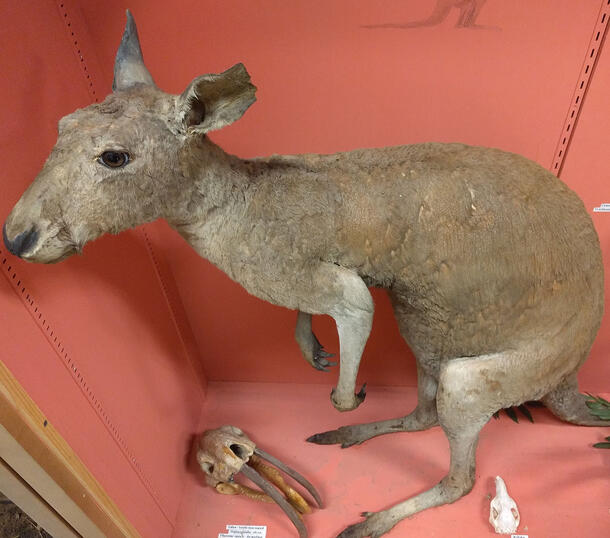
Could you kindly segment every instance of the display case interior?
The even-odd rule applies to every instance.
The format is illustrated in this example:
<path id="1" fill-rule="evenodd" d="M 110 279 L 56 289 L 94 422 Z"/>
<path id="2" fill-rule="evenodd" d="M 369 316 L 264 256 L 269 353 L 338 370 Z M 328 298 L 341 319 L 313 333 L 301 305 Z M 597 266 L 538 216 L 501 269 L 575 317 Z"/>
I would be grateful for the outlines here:
<path id="1" fill-rule="evenodd" d="M 186 0 L 176 3 L 110 0 L 103 3 L 61 1 L 6 3 L 0 8 L 3 21 L 1 143 L 0 220 L 4 220 L 43 165 L 57 137 L 57 120 L 77 109 L 102 100 L 111 92 L 114 60 L 128 7 L 136 17 L 146 64 L 159 88 L 178 95 L 198 74 L 219 73 L 242 61 L 258 89 L 256 102 L 239 122 L 209 136 L 226 151 L 244 158 L 275 154 L 324 153 L 434 141 L 489 146 L 524 155 L 552 171 L 581 197 L 599 236 L 606 272 L 610 262 L 610 223 L 606 148 L 610 133 L 610 53 L 604 41 L 610 13 L 609 1 L 519 3 L 433 0 L 373 2 L 346 0 L 306 3 Z M 351 413 L 337 413 L 328 398 L 337 378 L 337 366 L 322 373 L 304 361 L 294 340 L 296 313 L 256 299 L 201 257 L 166 223 L 159 221 L 114 236 L 106 235 L 87 246 L 82 254 L 53 265 L 28 264 L 0 247 L 1 359 L 142 536 L 187 538 L 218 536 L 230 524 L 267 525 L 270 537 L 297 535 L 277 506 L 219 494 L 204 485 L 203 475 L 192 463 L 192 441 L 199 432 L 226 424 L 238 425 L 260 446 L 305 475 L 320 491 L 325 505 L 304 518 L 311 537 L 335 536 L 366 511 L 379 511 L 435 485 L 449 468 L 449 443 L 440 428 L 381 436 L 349 449 L 305 443 L 308 436 L 344 425 L 404 416 L 416 406 L 415 359 L 400 336 L 387 293 L 372 289 L 376 313 L 357 381 L 369 384 L 365 403 Z M 394 529 L 391 536 L 490 536 L 489 502 L 495 493 L 494 477 L 502 476 L 521 513 L 520 533 L 532 536 L 602 536 L 608 534 L 607 475 L 609 452 L 590 446 L 607 435 L 607 429 L 579 427 L 559 421 L 544 408 L 531 408 L 533 424 L 522 415 L 517 424 L 504 414 L 483 427 L 478 448 L 475 487 L 459 502 L 419 513 Z M 579 379 L 581 391 L 607 396 L 610 391 L 610 318 L 605 317 Z M 335 325 L 330 317 L 314 317 L 314 331 L 327 351 L 340 354 Z"/>

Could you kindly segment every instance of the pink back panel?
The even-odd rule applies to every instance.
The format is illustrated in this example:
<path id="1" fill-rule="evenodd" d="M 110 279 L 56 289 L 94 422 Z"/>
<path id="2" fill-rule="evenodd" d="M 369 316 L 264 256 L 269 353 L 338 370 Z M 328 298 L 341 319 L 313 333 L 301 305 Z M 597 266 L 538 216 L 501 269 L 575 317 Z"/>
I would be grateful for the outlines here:
<path id="1" fill-rule="evenodd" d="M 591 214 L 599 235 L 606 268 L 606 314 L 592 351 L 591 357 L 581 371 L 581 385 L 591 391 L 600 391 L 607 390 L 610 373 L 610 319 L 608 313 L 608 299 L 610 292 L 610 212 L 595 212 L 593 208 L 599 208 L 603 203 L 610 204 L 610 169 L 607 162 L 608 144 L 610 137 L 610 51 L 607 44 L 600 54 L 591 84 L 585 98 L 583 107 L 560 177 L 583 198 L 586 207 Z M 610 4 L 606 11 L 610 18 Z"/>
<path id="2" fill-rule="evenodd" d="M 204 395 L 201 374 L 187 333 L 178 331 L 174 320 L 184 316 L 173 296 L 171 282 L 167 282 L 168 272 L 158 260 L 144 230 L 135 230 L 118 237 L 107 237 L 86 248 L 86 254 L 52 266 L 28 264 L 8 255 L 0 245 L 1 281 L 0 356 L 139 530 L 147 536 L 170 535 L 184 483 L 184 455 L 199 418 Z M 104 93 L 92 41 L 78 10 L 67 2 L 25 3 L 1 5 L 3 52 L 0 59 L 3 76 L 0 145 L 3 167 L 1 181 L 0 217 L 2 221 L 41 167 L 55 141 L 57 119 L 79 107 L 85 106 Z"/>
<path id="3" fill-rule="evenodd" d="M 532 3 L 487 1 L 476 21 L 482 28 L 455 28 L 459 13 L 454 8 L 440 24 L 428 27 L 367 29 L 363 25 L 423 20 L 436 4 L 435 0 L 370 2 L 346 0 L 299 3 L 270 0 L 251 2 L 245 0 L 199 2 L 190 0 L 173 5 L 171 10 L 151 8 L 144 0 L 128 2 L 138 21 L 145 59 L 159 86 L 178 94 L 195 75 L 223 70 L 240 60 L 246 64 L 258 89 L 258 101 L 240 122 L 212 136 L 228 151 L 247 157 L 275 153 L 324 152 L 426 141 L 456 141 L 498 147 L 523 154 L 550 168 L 558 141 L 600 7 L 600 0 L 578 2 L 548 0 Z M 171 265 L 210 380 L 331 382 L 334 375 L 316 372 L 303 362 L 292 338 L 294 314 L 251 297 L 195 253 L 163 225 L 158 227 L 163 249 Z M 380 291 L 374 294 L 377 309 L 374 328 L 362 364 L 360 379 L 379 384 L 415 384 L 415 372 L 406 346 L 399 336 L 386 295 Z M 122 27 L 121 16 L 100 25 L 110 7 L 88 2 L 83 8 L 107 79 L 111 77 L 112 59 Z M 328 349 L 338 351 L 333 321 L 327 318 L 315 320 L 317 334 Z M 119 12 L 127 3 L 112 1 L 112 13 Z"/>
<path id="4" fill-rule="evenodd" d="M 172 6 L 143 0 L 101 2 L 3 5 L 3 53 L 0 58 L 3 75 L 0 145 L 3 167 L 0 218 L 4 218 L 42 164 L 55 139 L 56 119 L 105 95 L 111 84 L 113 59 L 124 25 L 124 7 L 131 7 L 137 19 L 147 64 L 160 87 L 179 93 L 195 75 L 219 71 L 243 60 L 259 89 L 258 102 L 239 123 L 213 136 L 226 150 L 245 156 L 287 152 L 321 152 L 431 140 L 468 142 L 516 151 L 550 167 L 600 6 L 600 0 L 575 2 L 548 0 L 531 4 L 487 1 L 476 22 L 485 28 L 455 28 L 457 10 L 434 27 L 367 29 L 361 25 L 420 20 L 433 10 L 434 0 L 351 1 L 290 3 L 277 0 L 185 1 Z M 300 357 L 292 338 L 294 314 L 253 298 L 198 256 L 165 225 L 161 223 L 115 237 L 106 237 L 86 248 L 85 256 L 47 267 L 26 264 L 7 256 L 0 279 L 2 358 L 134 523 L 147 536 L 167 536 L 171 531 L 185 478 L 183 459 L 190 433 L 196 428 L 203 398 L 201 365 L 210 379 L 238 381 L 331 382 L 334 375 L 314 372 Z M 602 204 L 608 172 L 600 157 L 609 134 L 598 114 L 608 110 L 608 51 L 601 58 L 561 176 L 583 196 L 588 209 Z M 361 378 L 375 384 L 414 385 L 414 365 L 398 333 L 386 295 L 377 290 L 375 323 L 363 363 Z M 602 389 L 610 373 L 602 358 L 607 356 L 610 326 L 606 321 L 581 380 L 588 390 Z M 316 319 L 316 330 L 327 349 L 339 350 L 331 319 Z M 607 262 L 610 239 L 606 214 L 594 214 Z M 169 263 L 177 283 L 177 290 L 165 264 Z"/>

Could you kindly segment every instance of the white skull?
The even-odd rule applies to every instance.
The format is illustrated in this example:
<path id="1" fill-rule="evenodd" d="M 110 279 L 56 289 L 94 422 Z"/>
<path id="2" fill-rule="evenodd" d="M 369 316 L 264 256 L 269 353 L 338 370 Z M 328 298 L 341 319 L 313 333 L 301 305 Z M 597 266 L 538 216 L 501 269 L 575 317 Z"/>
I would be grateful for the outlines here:
<path id="1" fill-rule="evenodd" d="M 254 451 L 256 445 L 240 429 L 234 426 L 226 425 L 217 429 L 204 432 L 199 439 L 197 454 L 197 461 L 206 475 L 206 483 L 215 488 L 219 483 L 232 481 L 234 474 L 239 473 L 244 464 L 248 462 Z"/>
<path id="2" fill-rule="evenodd" d="M 502 478 L 498 475 L 495 479 L 496 489 L 496 496 L 491 500 L 490 509 L 490 522 L 494 528 L 496 533 L 503 534 L 510 534 L 516 532 L 520 521 L 519 511 L 515 502 L 508 494 L 506 486 Z"/>

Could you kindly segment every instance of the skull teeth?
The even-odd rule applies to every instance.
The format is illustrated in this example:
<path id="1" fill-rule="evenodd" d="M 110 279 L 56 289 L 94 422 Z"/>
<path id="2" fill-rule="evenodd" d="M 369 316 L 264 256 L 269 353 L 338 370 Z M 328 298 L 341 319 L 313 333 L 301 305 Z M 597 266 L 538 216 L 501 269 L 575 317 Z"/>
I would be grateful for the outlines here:
<path id="1" fill-rule="evenodd" d="M 277 503 L 291 521 L 297 530 L 300 538 L 307 538 L 308 534 L 304 524 L 297 510 L 263 477 L 253 468 L 249 464 L 245 464 L 242 468 L 242 473 L 259 487 Z"/>

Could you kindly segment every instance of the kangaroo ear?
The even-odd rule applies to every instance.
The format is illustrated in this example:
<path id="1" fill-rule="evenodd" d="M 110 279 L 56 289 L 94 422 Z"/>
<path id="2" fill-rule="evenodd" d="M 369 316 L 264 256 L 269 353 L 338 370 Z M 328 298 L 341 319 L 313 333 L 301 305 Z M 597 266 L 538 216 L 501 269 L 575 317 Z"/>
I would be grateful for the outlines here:
<path id="1" fill-rule="evenodd" d="M 239 119 L 256 99 L 255 95 L 256 87 L 251 84 L 249 74 L 242 63 L 235 65 L 221 74 L 210 74 L 199 76 L 193 80 L 179 98 L 180 119 L 188 131 L 203 134 L 209 131 L 219 129 L 228 125 Z"/>

